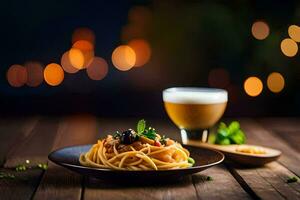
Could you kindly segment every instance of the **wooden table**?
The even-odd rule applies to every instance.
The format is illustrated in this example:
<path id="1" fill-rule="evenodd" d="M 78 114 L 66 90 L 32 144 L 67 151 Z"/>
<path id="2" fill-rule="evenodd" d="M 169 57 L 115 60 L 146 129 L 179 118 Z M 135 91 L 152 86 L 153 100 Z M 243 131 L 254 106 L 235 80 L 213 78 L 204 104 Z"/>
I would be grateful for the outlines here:
<path id="1" fill-rule="evenodd" d="M 35 116 L 35 117 L 0 119 L 0 171 L 13 174 L 17 177 L 12 179 L 0 178 L 0 199 L 65 199 L 127 199 L 131 200 L 136 199 L 254 199 L 300 199 L 300 182 L 286 183 L 288 178 L 294 176 L 300 177 L 300 119 L 294 118 L 241 119 L 241 125 L 247 134 L 249 143 L 264 145 L 279 149 L 284 153 L 278 162 L 274 162 L 260 168 L 238 168 L 228 163 L 224 163 L 184 179 L 172 184 L 159 183 L 132 185 L 128 184 L 124 185 L 109 183 L 94 179 L 87 178 L 50 163 L 48 170 L 36 169 L 30 169 L 23 172 L 17 172 L 13 169 L 17 164 L 24 163 L 28 158 L 32 165 L 48 162 L 47 157 L 48 153 L 55 149 L 66 146 L 93 143 L 102 135 L 113 132 L 117 129 L 123 130 L 135 126 L 137 119 L 118 120 L 100 119 L 87 115 L 80 115 L 57 118 Z M 148 120 L 151 125 L 162 132 L 179 140 L 178 130 L 167 120 Z M 207 176 L 211 176 L 214 180 L 206 181 Z"/>

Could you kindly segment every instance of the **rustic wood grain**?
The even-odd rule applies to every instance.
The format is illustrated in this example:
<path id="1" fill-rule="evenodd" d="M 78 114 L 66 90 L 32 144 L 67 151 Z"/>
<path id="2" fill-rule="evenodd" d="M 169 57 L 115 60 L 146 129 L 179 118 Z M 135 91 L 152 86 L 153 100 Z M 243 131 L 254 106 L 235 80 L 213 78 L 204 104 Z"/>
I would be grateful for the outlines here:
<path id="1" fill-rule="evenodd" d="M 194 186 L 193 186 L 191 177 L 186 177 L 176 182 L 169 183 L 155 182 L 147 182 L 145 179 L 145 183 L 131 183 L 125 182 L 120 181 L 119 183 L 110 183 L 100 180 L 88 178 L 85 182 L 86 187 L 84 194 L 84 199 L 88 199 L 91 200 L 100 198 L 104 200 L 116 200 L 120 199 L 125 200 L 130 200 L 134 199 L 137 200 L 154 199 L 152 200 L 161 199 L 197 199 L 197 195 Z"/>
<path id="2" fill-rule="evenodd" d="M 246 192 L 243 189 L 235 179 L 230 173 L 224 166 L 225 165 L 220 165 L 208 169 L 200 173 L 196 174 L 192 176 L 197 193 L 200 199 L 222 199 L 226 200 L 229 199 L 233 200 L 246 199 L 251 199 L 250 195 Z M 210 176 L 213 180 L 209 181 L 208 182 L 207 177 Z"/>
<path id="3" fill-rule="evenodd" d="M 283 118 L 274 118 L 268 119 L 270 118 L 263 118 L 265 119 L 261 119 L 257 120 L 265 129 L 270 130 L 283 140 L 287 142 L 290 146 L 299 152 L 300 150 L 300 120 L 296 118 L 287 118 L 289 119 Z"/>
<path id="4" fill-rule="evenodd" d="M 286 183 L 287 179 L 291 176 L 295 176 L 295 174 L 277 162 L 274 162 L 269 164 L 262 167 L 256 168 L 243 168 L 235 166 L 231 164 L 227 164 L 228 168 L 244 188 L 244 189 L 258 197 L 264 199 L 296 199 L 300 198 L 299 189 L 296 184 L 292 185 Z M 254 144 L 269 146 L 275 148 L 286 151 L 283 153 L 291 152 L 295 155 L 295 151 L 292 149 L 283 141 L 278 138 L 272 133 L 268 131 L 263 128 L 256 122 L 252 120 L 246 119 L 240 119 L 241 126 L 247 135 L 247 143 Z M 291 159 L 288 154 L 284 154 L 282 163 L 292 162 L 295 164 L 298 162 Z"/>
<path id="5" fill-rule="evenodd" d="M 17 139 L 11 149 L 7 155 L 7 158 L 4 167 L 8 168 L 13 167 L 21 163 L 25 163 L 25 160 L 30 160 L 32 165 L 36 165 L 36 163 L 46 163 L 48 159 L 47 158 L 48 154 L 52 147 L 57 130 L 58 124 L 58 119 L 53 119 L 45 118 L 40 120 L 35 127 L 31 130 L 23 131 L 22 136 Z"/>
<path id="6" fill-rule="evenodd" d="M 35 166 L 38 162 L 47 162 L 47 156 L 53 144 L 53 136 L 55 136 L 57 129 L 57 124 L 56 120 L 52 120 L 45 118 L 43 118 L 35 125 L 33 129 L 28 129 L 23 132 L 21 137 L 16 140 L 13 146 L 7 156 L 7 159 L 4 165 L 5 167 L 12 168 L 17 164 L 24 163 L 26 159 L 31 161 L 30 165 Z M 39 169 L 31 169 L 23 172 L 15 172 L 16 178 L 11 180 L 4 181 L 0 181 L 0 190 L 1 198 L 6 199 L 31 199 L 32 196 L 37 187 L 41 177 L 43 171 Z"/>
<path id="7" fill-rule="evenodd" d="M 37 161 L 46 162 L 48 153 L 52 150 L 61 147 L 95 142 L 98 137 L 102 137 L 117 130 L 121 131 L 130 128 L 135 128 L 137 119 L 118 120 L 100 119 L 87 115 L 65 117 L 58 123 L 58 119 L 43 118 L 39 120 L 28 119 L 24 121 L 8 122 L 0 121 L 0 132 L 13 132 L 19 136 L 0 136 L 8 141 L 5 148 L 0 146 L 0 159 L 1 157 L 1 149 L 11 149 L 7 154 L 7 158 L 4 164 L 5 168 L 0 169 L 2 171 L 15 174 L 16 179 L 0 179 L 0 199 L 99 199 L 247 199 L 251 198 L 272 199 L 300 199 L 300 182 L 286 183 L 288 177 L 299 176 L 299 167 L 300 161 L 297 142 L 299 138 L 298 133 L 300 129 L 296 117 L 290 124 L 287 119 L 283 121 L 283 125 L 275 125 L 273 129 L 267 123 L 279 124 L 280 120 L 264 123 L 263 119 L 258 121 L 247 119 L 240 119 L 241 125 L 247 134 L 249 143 L 268 146 L 282 150 L 283 154 L 278 163 L 274 162 L 260 168 L 242 168 L 226 162 L 226 167 L 221 165 L 171 183 L 138 183 L 107 182 L 91 178 L 83 178 L 79 175 L 49 162 L 49 169 L 45 172 L 39 169 L 33 169 L 22 172 L 16 172 L 10 168 L 27 159 L 32 160 L 32 164 Z M 161 133 L 180 141 L 179 130 L 171 124 L 155 120 L 146 121 Z M 281 137 L 282 132 L 288 133 L 293 132 L 288 136 Z M 206 176 L 211 176 L 213 181 L 207 181 Z"/>
<path id="8" fill-rule="evenodd" d="M 278 161 L 287 168 L 298 176 L 300 175 L 300 169 L 299 165 L 300 161 L 300 154 L 291 147 L 290 144 L 283 140 L 270 130 L 265 129 L 265 128 L 255 121 L 250 119 L 241 119 L 241 125 L 243 129 L 246 133 L 247 135 L 247 143 L 261 145 L 263 145 L 281 150 L 283 154 L 281 156 Z"/>
<path id="9" fill-rule="evenodd" d="M 259 122 L 265 127 L 267 127 L 275 131 L 282 132 L 290 132 L 288 131 L 300 132 L 300 118 L 282 117 L 278 118 L 261 118 L 255 119 Z"/>
<path id="10" fill-rule="evenodd" d="M 22 133 L 30 133 L 38 120 L 38 117 L 29 117 L 27 118 L 22 117 L 18 118 L 7 118 L 3 119 L 3 117 L 0 121 L 0 141 L 2 141 L 0 147 L 0 166 L 2 166 L 3 165 L 7 154 L 16 140 L 22 137 Z"/>
<path id="11" fill-rule="evenodd" d="M 34 199 L 51 199 L 49 200 L 58 199 L 80 199 L 82 190 L 82 178 L 80 175 L 61 167 L 54 164 L 50 163 L 47 171 L 45 171 L 44 175 L 38 188 L 34 196 Z M 66 146 L 85 144 L 92 143 L 96 141 L 96 135 L 98 131 L 96 120 L 96 118 L 89 116 L 73 116 L 65 118 L 61 121 L 59 126 L 58 133 L 55 139 L 53 150 L 59 148 Z"/>

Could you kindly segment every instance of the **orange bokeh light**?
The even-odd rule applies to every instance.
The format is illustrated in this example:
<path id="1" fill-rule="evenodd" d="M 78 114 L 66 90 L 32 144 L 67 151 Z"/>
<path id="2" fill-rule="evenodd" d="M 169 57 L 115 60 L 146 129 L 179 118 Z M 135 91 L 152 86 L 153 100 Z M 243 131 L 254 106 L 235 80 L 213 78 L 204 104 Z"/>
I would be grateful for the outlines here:
<path id="1" fill-rule="evenodd" d="M 80 40 L 76 41 L 73 45 L 73 47 L 79 49 L 83 51 L 89 51 L 94 49 L 94 45 L 90 42 L 86 40 Z"/>
<path id="2" fill-rule="evenodd" d="M 283 90 L 285 83 L 284 77 L 279 73 L 278 72 L 274 72 L 270 74 L 267 79 L 267 85 L 270 91 L 271 91 L 275 93 L 277 93 Z"/>
<path id="3" fill-rule="evenodd" d="M 281 45 L 281 49 L 282 53 L 288 57 L 292 57 L 296 55 L 298 51 L 298 47 L 297 43 L 294 40 L 287 38 L 283 40 L 282 39 Z"/>
<path id="4" fill-rule="evenodd" d="M 74 73 L 78 72 L 79 69 L 78 69 L 74 67 L 73 66 L 70 61 L 69 54 L 68 50 L 67 52 L 65 52 L 61 58 L 61 65 L 65 72 L 70 73 Z"/>
<path id="5" fill-rule="evenodd" d="M 44 78 L 47 83 L 48 84 L 52 86 L 56 86 L 60 84 L 63 81 L 64 77 L 64 72 L 62 68 L 59 64 L 53 63 L 49 64 L 48 64 L 44 70 Z"/>
<path id="6" fill-rule="evenodd" d="M 288 33 L 291 38 L 292 39 L 297 42 L 300 42 L 300 27 L 296 25 L 291 25 L 290 27 L 289 25 L 288 32 Z"/>
<path id="7" fill-rule="evenodd" d="M 20 65 L 12 65 L 8 70 L 6 75 L 7 77 L 8 83 L 13 87 L 20 87 L 24 85 L 26 83 L 27 79 L 27 72 L 26 68 Z"/>
<path id="8" fill-rule="evenodd" d="M 268 37 L 270 31 L 269 27 L 267 23 L 262 21 L 257 21 L 253 23 L 251 31 L 252 31 L 252 33 L 253 37 L 254 37 L 259 40 L 262 40 L 266 38 L 267 37 Z"/>
<path id="9" fill-rule="evenodd" d="M 80 49 L 75 48 L 71 48 L 69 52 L 69 59 L 72 66 L 78 69 L 83 69 L 85 62 L 84 55 Z"/>
<path id="10" fill-rule="evenodd" d="M 83 69 L 84 68 L 86 68 L 89 62 L 93 59 L 94 55 L 94 45 L 88 41 L 84 40 L 78 40 L 80 41 L 76 41 L 73 45 L 73 48 L 78 49 L 82 52 L 84 59 Z"/>
<path id="11" fill-rule="evenodd" d="M 23 65 L 26 67 L 27 73 L 27 80 L 26 84 L 31 87 L 36 87 L 40 85 L 43 81 L 43 66 L 40 62 L 34 61 L 29 61 L 31 62 L 27 62 Z"/>
<path id="12" fill-rule="evenodd" d="M 141 66 L 145 65 L 150 59 L 151 55 L 151 49 L 149 44 L 146 40 L 142 39 L 134 39 L 130 41 L 128 45 L 133 49 L 136 55 L 136 61 L 134 66 L 138 67 Z"/>
<path id="13" fill-rule="evenodd" d="M 263 88 L 263 84 L 261 80 L 257 77 L 250 77 L 246 79 L 244 83 L 244 89 L 246 93 L 250 96 L 254 97 L 259 95 L 262 92 Z"/>
<path id="14" fill-rule="evenodd" d="M 108 65 L 106 61 L 102 58 L 98 57 L 94 57 L 92 61 L 89 64 L 87 68 L 87 75 L 93 80 L 100 80 L 104 78 L 107 75 L 108 71 Z"/>
<path id="15" fill-rule="evenodd" d="M 208 80 L 208 82 L 211 87 L 224 88 L 228 86 L 230 82 L 229 72 L 222 68 L 214 68 L 216 69 L 212 69 L 209 73 Z"/>
<path id="16" fill-rule="evenodd" d="M 81 40 L 85 40 L 88 41 L 94 45 L 95 43 L 95 36 L 94 32 L 90 29 L 85 27 L 80 27 L 82 28 L 78 28 L 73 32 L 72 37 L 72 44 L 73 44 L 77 41 Z"/>
<path id="17" fill-rule="evenodd" d="M 136 59 L 136 55 L 133 49 L 127 45 L 121 45 L 114 50 L 112 54 L 112 62 L 114 66 L 118 69 L 122 71 L 126 71 L 130 69 L 135 65 Z"/>

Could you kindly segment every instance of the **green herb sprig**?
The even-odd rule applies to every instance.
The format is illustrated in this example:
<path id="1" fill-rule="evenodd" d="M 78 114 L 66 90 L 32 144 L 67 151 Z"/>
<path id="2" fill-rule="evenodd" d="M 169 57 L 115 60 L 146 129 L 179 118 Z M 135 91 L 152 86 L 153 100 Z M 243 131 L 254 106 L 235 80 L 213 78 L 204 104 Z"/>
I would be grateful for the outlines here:
<path id="1" fill-rule="evenodd" d="M 246 137 L 243 131 L 241 130 L 239 122 L 235 121 L 232 121 L 228 126 L 223 122 L 220 123 L 217 131 L 215 143 L 218 144 L 222 145 L 237 144 L 244 144 L 246 140 Z"/>
<path id="2" fill-rule="evenodd" d="M 137 134 L 139 137 L 143 136 L 153 140 L 155 140 L 157 136 L 156 134 L 156 130 L 154 128 L 150 127 L 146 128 L 146 122 L 143 118 L 142 120 L 139 120 L 137 126 Z"/>
<path id="3" fill-rule="evenodd" d="M 289 177 L 286 182 L 289 183 L 291 183 L 298 182 L 298 178 L 295 176 L 291 177 Z"/>
<path id="4" fill-rule="evenodd" d="M 0 179 L 14 179 L 15 177 L 15 175 L 13 174 L 2 172 L 0 172 Z"/>

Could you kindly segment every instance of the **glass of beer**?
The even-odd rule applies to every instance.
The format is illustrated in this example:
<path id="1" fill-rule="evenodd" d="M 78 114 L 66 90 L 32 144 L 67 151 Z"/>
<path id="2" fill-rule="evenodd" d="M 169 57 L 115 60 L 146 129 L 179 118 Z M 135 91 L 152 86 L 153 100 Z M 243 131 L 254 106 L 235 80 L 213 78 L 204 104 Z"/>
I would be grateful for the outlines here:
<path id="1" fill-rule="evenodd" d="M 204 142 L 208 141 L 209 128 L 213 126 L 222 116 L 225 110 L 227 104 L 228 98 L 227 90 L 212 88 L 175 87 L 163 90 L 163 99 L 165 108 L 167 113 L 170 118 L 181 131 L 182 143 L 187 144 L 189 140 L 194 140 Z"/>

